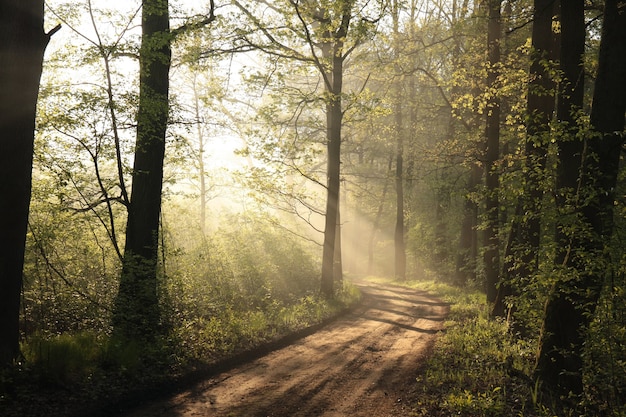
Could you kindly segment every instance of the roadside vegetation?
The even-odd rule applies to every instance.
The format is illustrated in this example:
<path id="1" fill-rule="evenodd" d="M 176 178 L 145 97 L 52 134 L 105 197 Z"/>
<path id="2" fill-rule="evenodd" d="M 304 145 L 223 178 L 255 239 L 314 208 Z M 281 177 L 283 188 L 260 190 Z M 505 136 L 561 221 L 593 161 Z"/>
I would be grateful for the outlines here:
<path id="1" fill-rule="evenodd" d="M 113 398 L 133 387 L 149 387 L 185 377 L 332 317 L 358 300 L 358 292 L 343 281 L 343 274 L 391 276 L 439 295 L 453 306 L 444 331 L 416 387 L 416 415 L 622 416 L 626 414 L 626 171 L 622 158 L 626 143 L 626 1 L 468 0 L 251 0 L 195 2 L 175 0 L 112 1 L 98 0 L 10 0 L 0 9 L 0 62 L 13 62 L 0 68 L 0 231 L 5 247 L 0 255 L 0 416 L 71 414 L 63 407 Z M 459 287 L 405 280 L 436 278 Z"/>
<path id="2" fill-rule="evenodd" d="M 19 366 L 0 374 L 0 416 L 57 416 L 75 415 L 88 406 L 101 412 L 130 394 L 139 397 L 187 383 L 224 366 L 235 358 L 243 359 L 255 355 L 255 351 L 338 315 L 360 300 L 358 288 L 345 281 L 332 300 L 319 295 L 317 267 L 308 247 L 288 237 L 278 239 L 276 230 L 258 223 L 246 226 L 246 219 L 242 216 L 228 225 L 226 221 L 212 239 L 201 239 L 199 232 L 189 228 L 183 233 L 168 233 L 168 247 L 162 272 L 166 277 L 160 290 L 163 313 L 158 334 L 149 345 L 120 340 L 112 330 L 107 319 L 113 299 L 105 296 L 109 283 L 106 279 L 94 280 L 83 270 L 82 275 L 70 276 L 71 244 L 62 231 L 47 234 L 48 239 L 61 238 L 65 243 L 67 264 L 62 264 L 63 257 L 55 258 L 59 265 L 66 265 L 64 278 L 74 285 L 58 285 L 58 276 L 39 273 L 26 283 L 24 302 L 32 321 L 26 323 L 32 330 L 21 344 L 22 357 Z M 40 241 L 40 245 L 53 246 L 61 243 Z M 115 270 L 110 270 L 110 279 L 115 280 Z M 42 271 L 55 272 L 42 266 Z"/>
<path id="3" fill-rule="evenodd" d="M 426 290 L 450 304 L 450 312 L 444 323 L 444 330 L 440 333 L 429 357 L 417 373 L 416 383 L 412 395 L 412 416 L 509 416 L 532 417 L 575 416 L 626 416 L 626 409 L 619 398 L 609 395 L 619 389 L 620 377 L 610 376 L 611 370 L 594 369 L 589 359 L 585 371 L 586 381 L 594 385 L 587 390 L 594 395 L 588 396 L 575 407 L 564 407 L 565 401 L 555 401 L 542 385 L 540 380 L 533 376 L 538 341 L 536 337 L 521 337 L 516 331 L 517 327 L 503 320 L 490 319 L 484 293 L 477 288 L 453 286 L 433 280 L 410 280 L 401 282 L 388 279 L 369 277 L 370 280 Z M 596 328 L 589 341 L 590 355 L 596 355 L 603 336 Z"/>

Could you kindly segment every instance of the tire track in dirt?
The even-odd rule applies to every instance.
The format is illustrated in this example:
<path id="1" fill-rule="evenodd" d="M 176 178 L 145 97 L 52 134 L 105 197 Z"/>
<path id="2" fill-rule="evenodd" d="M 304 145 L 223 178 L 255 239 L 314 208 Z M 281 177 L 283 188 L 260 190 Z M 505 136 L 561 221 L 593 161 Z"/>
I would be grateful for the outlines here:
<path id="1" fill-rule="evenodd" d="M 363 302 L 358 308 L 319 331 L 292 344 L 251 362 L 222 373 L 172 397 L 141 406 L 124 415 L 126 417 L 186 417 L 192 416 L 239 417 L 292 417 L 328 417 L 353 416 L 371 417 L 403 415 L 405 410 L 405 396 L 414 386 L 418 368 L 429 351 L 448 311 L 448 306 L 424 292 L 389 285 L 358 283 L 363 295 Z"/>

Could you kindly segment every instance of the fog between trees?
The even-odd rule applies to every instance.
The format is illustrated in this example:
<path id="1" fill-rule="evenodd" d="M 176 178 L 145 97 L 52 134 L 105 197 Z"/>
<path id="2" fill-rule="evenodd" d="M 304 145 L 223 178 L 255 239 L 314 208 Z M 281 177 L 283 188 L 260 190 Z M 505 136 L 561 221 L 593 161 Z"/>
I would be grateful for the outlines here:
<path id="1" fill-rule="evenodd" d="M 345 297 L 344 278 L 373 275 L 436 280 L 483 290 L 494 318 L 509 320 L 517 337 L 536 344 L 539 357 L 534 375 L 554 394 L 601 406 L 623 406 L 624 374 L 623 174 L 621 164 L 626 90 L 625 9 L 621 2 L 560 1 L 378 0 L 185 2 L 156 0 L 139 2 L 51 1 L 45 7 L 45 29 L 62 25 L 47 45 L 38 95 L 32 169 L 32 185 L 21 290 L 11 293 L 19 298 L 19 342 L 27 361 L 36 357 L 36 344 L 59 337 L 88 337 L 115 353 L 106 360 L 125 367 L 119 348 L 125 341 L 166 350 L 182 363 L 222 354 L 254 340 L 259 328 L 271 335 L 328 313 L 333 299 Z M 22 358 L 12 344 L 3 362 Z M 2 282 L 21 282 L 3 269 Z"/>

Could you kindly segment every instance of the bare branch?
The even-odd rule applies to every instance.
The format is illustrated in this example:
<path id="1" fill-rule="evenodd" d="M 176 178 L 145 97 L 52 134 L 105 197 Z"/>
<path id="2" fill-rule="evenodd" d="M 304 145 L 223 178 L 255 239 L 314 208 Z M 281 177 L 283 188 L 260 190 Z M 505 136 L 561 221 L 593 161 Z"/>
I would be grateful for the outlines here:
<path id="1" fill-rule="evenodd" d="M 175 38 L 190 31 L 196 30 L 206 26 L 212 23 L 216 19 L 215 12 L 215 5 L 214 0 L 210 0 L 209 15 L 198 15 L 193 17 L 201 17 L 201 19 L 196 21 L 190 21 L 177 28 L 170 31 L 171 35 Z"/>

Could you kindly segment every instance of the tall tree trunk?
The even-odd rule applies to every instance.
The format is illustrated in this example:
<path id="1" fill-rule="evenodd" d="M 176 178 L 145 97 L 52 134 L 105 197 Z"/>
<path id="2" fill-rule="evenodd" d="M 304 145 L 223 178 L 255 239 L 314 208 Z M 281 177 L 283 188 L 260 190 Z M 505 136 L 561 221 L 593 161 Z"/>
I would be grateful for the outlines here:
<path id="1" fill-rule="evenodd" d="M 204 158 L 205 150 L 205 142 L 203 129 L 201 120 L 200 107 L 200 100 L 198 92 L 197 75 L 194 71 L 193 78 L 194 107 L 196 122 L 196 129 L 198 141 L 198 153 L 197 158 L 198 166 L 200 203 L 200 225 L 202 233 L 206 233 L 206 220 L 207 202 L 208 198 L 207 193 L 206 174 Z"/>
<path id="2" fill-rule="evenodd" d="M 328 30 L 325 37 L 330 41 L 321 46 L 324 61 L 330 64 L 330 71 L 324 74 L 327 97 L 326 109 L 327 129 L 327 199 L 322 260 L 321 293 L 328 298 L 334 297 L 334 282 L 342 282 L 342 271 L 335 271 L 335 251 L 339 207 L 341 151 L 341 133 L 343 120 L 342 99 L 343 84 L 344 44 L 349 28 L 352 15 L 353 0 L 345 0 L 341 5 L 341 21 L 337 29 L 332 33 Z"/>
<path id="3" fill-rule="evenodd" d="M 583 142 L 577 134 L 578 130 L 576 112 L 582 109 L 584 94 L 584 63 L 583 58 L 585 47 L 586 33 L 584 13 L 584 0 L 571 0 L 560 6 L 561 38 L 567 40 L 560 45 L 560 69 L 563 75 L 563 80 L 560 84 L 557 111 L 557 119 L 561 125 L 562 135 L 557 142 L 558 150 L 558 160 L 556 178 L 556 204 L 558 212 L 556 234 L 557 251 L 555 261 L 557 267 L 562 266 L 567 257 L 568 247 L 572 233 L 569 225 L 573 224 L 577 209 L 576 193 L 581 177 L 581 169 L 583 149 Z"/>
<path id="4" fill-rule="evenodd" d="M 489 65 L 487 79 L 487 87 L 490 91 L 487 104 L 486 139 L 485 160 L 484 167 L 485 171 L 486 199 L 485 203 L 486 217 L 486 224 L 484 232 L 484 261 L 486 284 L 487 302 L 494 303 L 496 296 L 496 290 L 499 274 L 499 240 L 498 236 L 499 224 L 499 175 L 496 164 L 499 157 L 500 118 L 500 101 L 497 95 L 497 79 L 499 75 L 501 26 L 500 18 L 501 0 L 488 0 L 488 59 Z"/>
<path id="5" fill-rule="evenodd" d="M 404 181 L 403 166 L 404 152 L 403 123 L 401 99 L 401 88 L 399 85 L 396 99 L 397 102 L 395 110 L 396 130 L 396 159 L 395 181 L 396 197 L 396 220 L 394 236 L 395 260 L 394 264 L 395 278 L 399 280 L 406 280 L 406 252 L 404 234 L 405 223 L 404 220 Z"/>
<path id="6" fill-rule="evenodd" d="M 406 280 L 406 253 L 404 233 L 405 224 L 404 213 L 404 170 L 403 166 L 404 156 L 404 136 L 403 105 L 403 82 L 402 69 L 400 63 L 396 62 L 397 69 L 396 73 L 394 115 L 396 142 L 396 165 L 395 178 L 396 200 L 396 219 L 394 235 L 394 273 L 397 280 Z M 399 26 L 399 20 L 400 6 L 399 2 L 395 0 L 392 5 L 392 12 L 394 40 L 394 58 L 399 62 L 401 44 Z"/>
<path id="7" fill-rule="evenodd" d="M 403 95 L 402 87 L 402 83 L 405 78 L 401 75 L 403 71 L 399 62 L 401 44 L 399 26 L 399 20 L 400 6 L 399 1 L 394 0 L 392 4 L 393 33 L 394 37 L 394 57 L 396 61 L 395 99 L 394 108 L 394 116 L 396 143 L 396 154 L 395 158 L 396 162 L 395 178 L 396 200 L 396 220 L 394 234 L 394 270 L 395 278 L 399 280 L 406 280 L 406 252 L 404 234 L 404 174 L 403 170 L 404 148 Z"/>
<path id="8" fill-rule="evenodd" d="M 579 180 L 577 200 L 581 205 L 576 209 L 582 220 L 582 229 L 568 240 L 568 247 L 563 259 L 565 277 L 557 281 L 551 290 L 546 306 L 536 373 L 546 386 L 561 395 L 575 394 L 580 395 L 583 391 L 582 369 L 585 338 L 605 279 L 612 269 L 607 257 L 607 249 L 613 230 L 613 210 L 619 163 L 623 141 L 621 133 L 624 129 L 626 106 L 626 14 L 626 6 L 617 0 L 606 0 L 597 75 L 594 91 L 591 119 L 592 126 L 597 133 L 587 138 Z M 582 8 L 580 2 L 563 2 L 561 6 L 562 20 L 574 26 L 570 27 L 574 42 L 580 42 L 580 23 Z M 563 36 L 563 47 L 570 40 Z"/>
<path id="9" fill-rule="evenodd" d="M 340 166 L 341 116 L 340 97 L 332 97 L 331 102 L 327 106 L 327 151 L 328 155 L 327 174 L 327 199 L 324 234 L 324 242 L 322 264 L 322 268 L 321 289 L 322 293 L 328 297 L 332 297 L 335 278 L 334 275 L 334 263 L 338 212 L 340 180 Z"/>
<path id="10" fill-rule="evenodd" d="M 479 206 L 473 196 L 482 179 L 483 170 L 479 161 L 479 155 L 472 155 L 471 167 L 468 173 L 463 198 L 462 218 L 458 249 L 456 253 L 455 268 L 455 281 L 460 287 L 471 281 L 476 281 L 477 275 L 478 247 L 478 224 Z M 461 65 L 460 60 L 463 54 L 462 41 L 464 35 L 460 25 L 458 23 L 451 27 L 455 38 L 454 43 L 453 67 L 457 68 Z M 469 0 L 464 0 L 459 4 L 455 1 L 456 11 L 453 15 L 458 22 L 462 23 L 468 12 Z M 476 112 L 469 122 L 463 123 L 467 132 L 473 132 L 479 127 L 480 120 Z M 451 91 L 454 97 L 461 95 L 461 86 L 454 86 Z M 480 93 L 476 84 L 470 91 L 475 97 Z M 455 119 L 455 111 L 451 110 L 451 116 Z"/>
<path id="11" fill-rule="evenodd" d="M 338 199 L 337 224 L 336 222 L 335 241 L 334 254 L 333 265 L 333 275 L 335 283 L 340 289 L 342 284 L 343 278 L 343 271 L 342 248 L 342 237 L 341 214 L 341 205 Z"/>
<path id="12" fill-rule="evenodd" d="M 458 285 L 464 285 L 476 278 L 477 238 L 476 230 L 478 214 L 478 205 L 470 198 L 465 196 L 463 206 L 463 217 L 461 227 L 459 242 L 459 249 L 456 257 L 455 280 Z M 466 194 L 470 194 L 475 192 L 477 186 L 480 182 L 481 176 L 481 170 L 479 164 L 473 164 L 467 181 Z"/>
<path id="13" fill-rule="evenodd" d="M 0 234 L 4 243 L 0 256 L 0 367 L 10 365 L 19 356 L 19 313 L 22 278 L 32 179 L 32 165 L 34 146 L 35 118 L 44 52 L 51 35 L 58 30 L 58 26 L 46 35 L 44 31 L 44 0 L 1 0 L 0 5 Z"/>
<path id="14" fill-rule="evenodd" d="M 160 216 L 166 129 L 168 118 L 169 69 L 171 56 L 168 5 L 168 0 L 144 0 L 142 15 L 142 39 L 140 53 L 140 99 L 137 117 L 137 136 L 134 166 L 132 178 L 132 191 L 126 233 L 126 242 L 118 296 L 116 302 L 113 322 L 117 332 L 124 337 L 136 339 L 150 339 L 158 328 L 160 322 L 157 273 L 159 220 Z"/>
<path id="15" fill-rule="evenodd" d="M 492 311 L 493 316 L 506 316 L 505 298 L 516 293 L 512 281 L 530 276 L 537 271 L 539 264 L 539 252 L 541 232 L 541 204 L 543 196 L 542 184 L 545 171 L 547 149 L 549 141 L 550 125 L 555 105 L 555 84 L 550 75 L 549 61 L 555 58 L 556 47 L 553 34 L 553 20 L 555 0 L 535 0 L 532 33 L 532 51 L 528 92 L 527 109 L 524 178 L 524 191 L 518 202 L 505 253 L 505 258 L 502 276 Z"/>
<path id="16" fill-rule="evenodd" d="M 387 192 L 389 187 L 389 180 L 385 178 L 385 182 L 384 184 L 380 201 L 376 214 L 368 242 L 368 264 L 367 273 L 370 275 L 374 273 L 374 247 L 375 237 L 380 225 L 381 220 L 386 199 Z M 391 170 L 392 159 L 390 155 L 389 165 L 388 170 Z"/>
<path id="17" fill-rule="evenodd" d="M 338 214 L 339 206 L 341 135 L 341 130 L 343 114 L 341 106 L 341 99 L 343 67 L 342 57 L 338 57 L 333 53 L 332 86 L 332 91 L 329 91 L 329 100 L 326 106 L 327 126 L 327 196 L 322 263 L 321 292 L 327 297 L 332 297 L 334 293 L 334 281 L 340 280 L 340 276 L 334 277 L 334 264 Z"/>

